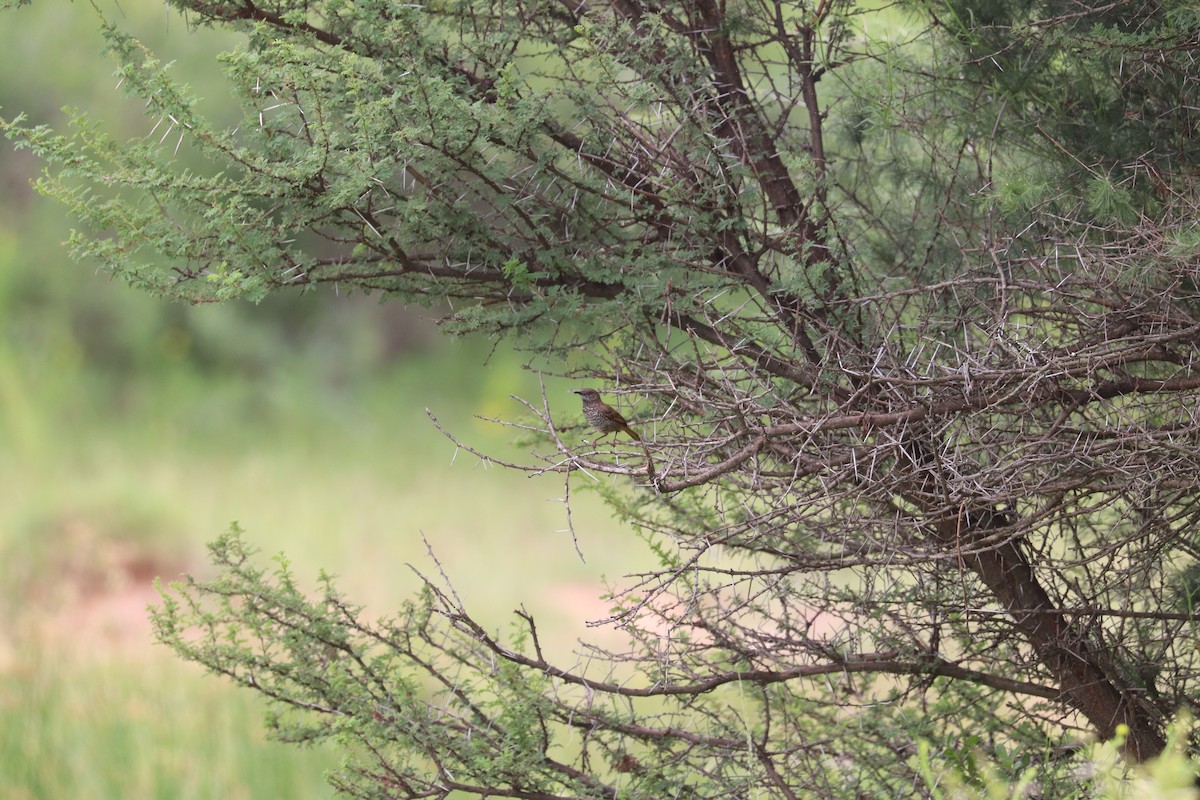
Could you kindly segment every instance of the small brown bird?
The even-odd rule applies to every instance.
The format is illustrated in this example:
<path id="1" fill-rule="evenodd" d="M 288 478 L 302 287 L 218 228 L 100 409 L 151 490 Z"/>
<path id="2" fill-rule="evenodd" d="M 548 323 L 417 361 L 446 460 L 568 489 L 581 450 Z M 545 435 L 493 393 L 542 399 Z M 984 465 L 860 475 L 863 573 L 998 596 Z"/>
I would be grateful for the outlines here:
<path id="1" fill-rule="evenodd" d="M 584 416 L 588 423 L 602 434 L 601 439 L 605 435 L 624 432 L 634 439 L 640 442 L 641 438 L 629 425 L 625 418 L 612 407 L 600 400 L 599 392 L 594 389 L 583 389 L 573 391 L 582 398 Z"/>

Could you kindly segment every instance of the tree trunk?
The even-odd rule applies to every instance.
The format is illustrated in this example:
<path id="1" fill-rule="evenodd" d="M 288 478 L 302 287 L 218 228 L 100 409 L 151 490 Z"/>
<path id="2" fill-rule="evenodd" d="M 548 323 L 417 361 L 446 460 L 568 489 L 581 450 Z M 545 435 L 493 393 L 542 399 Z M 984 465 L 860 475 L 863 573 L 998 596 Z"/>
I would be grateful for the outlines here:
<path id="1" fill-rule="evenodd" d="M 1166 745 L 1157 720 L 1139 710 L 1134 696 L 1135 688 L 1115 685 L 1112 676 L 1103 670 L 1084 633 L 1055 606 L 1037 579 L 1031 566 L 1014 541 L 1006 541 L 985 549 L 962 554 L 962 561 L 975 572 L 1008 612 L 1017 628 L 1033 648 L 1039 659 L 1057 679 L 1064 701 L 1084 715 L 1104 740 L 1114 736 L 1118 725 L 1125 724 L 1129 731 L 1124 750 L 1134 760 L 1143 761 L 1160 753 Z M 972 540 L 989 526 L 983 525 L 962 532 L 954 519 L 939 525 L 938 533 L 944 544 L 952 548 L 972 547 Z"/>

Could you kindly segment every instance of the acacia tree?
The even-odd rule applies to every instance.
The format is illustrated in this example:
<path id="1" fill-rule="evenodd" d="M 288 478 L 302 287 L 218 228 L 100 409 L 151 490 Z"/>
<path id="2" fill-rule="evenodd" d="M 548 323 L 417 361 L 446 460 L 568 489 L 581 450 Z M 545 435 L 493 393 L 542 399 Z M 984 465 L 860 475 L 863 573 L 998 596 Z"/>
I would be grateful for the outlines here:
<path id="1" fill-rule="evenodd" d="M 330 284 L 435 304 L 451 300 L 450 329 L 512 336 L 542 367 L 622 395 L 648 449 L 588 445 L 577 413 L 530 397 L 528 421 L 545 442 L 539 461 L 514 468 L 622 476 L 607 498 L 661 556 L 661 570 L 632 578 L 612 612 L 633 638 L 628 652 L 589 650 L 577 666 L 549 663 L 530 617 L 512 642 L 490 635 L 440 579 L 394 618 L 371 623 L 329 583 L 319 598 L 304 597 L 286 568 L 267 574 L 233 533 L 212 546 L 222 577 L 181 586 L 155 614 L 159 637 L 180 653 L 276 700 L 278 736 L 298 741 L 340 736 L 350 755 L 333 782 L 353 796 L 670 797 L 870 797 L 922 793 L 921 763 L 981 747 L 1012 769 L 1041 761 L 1046 786 L 1066 774 L 1054 762 L 1083 733 L 1124 737 L 1127 755 L 1140 761 L 1163 750 L 1165 721 L 1198 703 L 1194 611 L 1200 457 L 1196 404 L 1198 336 L 1200 16 L 1185 3 L 961 0 L 868 12 L 845 0 L 394 2 L 383 0 L 172 0 L 193 23 L 245 30 L 245 46 L 222 57 L 246 118 L 235 130 L 212 127 L 167 69 L 114 26 L 105 29 L 125 90 L 145 98 L 158 127 L 147 140 L 116 144 L 86 122 L 70 137 L 8 121 L 7 134 L 52 164 L 40 187 L 70 205 L 89 230 L 71 244 L 141 288 L 199 302 Z M 211 171 L 183 171 L 172 159 L 183 144 L 207 158 Z"/>

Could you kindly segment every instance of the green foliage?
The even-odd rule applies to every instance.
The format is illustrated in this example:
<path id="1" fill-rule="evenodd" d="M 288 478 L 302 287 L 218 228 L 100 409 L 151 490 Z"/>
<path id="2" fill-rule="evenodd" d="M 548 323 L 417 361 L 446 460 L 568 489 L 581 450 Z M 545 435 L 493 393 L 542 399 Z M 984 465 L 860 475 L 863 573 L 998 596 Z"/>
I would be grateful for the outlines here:
<path id="1" fill-rule="evenodd" d="M 1132 197 L 1121 187 L 1116 185 L 1106 176 L 1096 175 L 1087 183 L 1086 198 L 1089 209 L 1098 222 L 1106 224 L 1130 224 L 1136 220 L 1137 211 Z"/>
<path id="2" fill-rule="evenodd" d="M 1048 176 L 1029 165 L 1004 171 L 996 176 L 993 196 L 1003 214 L 1027 216 L 1049 201 L 1058 198 L 1055 188 L 1048 180 Z"/>
<path id="3" fill-rule="evenodd" d="M 520 35 L 498 20 L 475 41 L 457 42 L 434 16 L 406 6 L 384 25 L 377 25 L 371 7 L 332 4 L 326 16 L 339 21 L 329 34 L 348 46 L 310 51 L 300 22 L 296 38 L 281 37 L 271 25 L 246 24 L 247 45 L 220 58 L 247 117 L 237 128 L 215 128 L 198 113 L 198 99 L 134 38 L 106 24 L 107 51 L 119 64 L 122 91 L 147 99 L 154 132 L 134 145 L 119 147 L 83 114 L 72 112 L 73 136 L 60 136 L 17 117 L 2 124 L 8 137 L 62 168 L 40 180 L 38 189 L 68 205 L 90 233 L 71 237 L 75 256 L 99 261 L 135 286 L 195 302 L 262 298 L 268 288 L 329 283 L 348 288 L 370 273 L 370 287 L 423 303 L 471 290 L 448 279 L 434 296 L 425 284 L 429 258 L 511 278 L 519 292 L 531 288 L 506 265 L 525 264 L 542 288 L 523 298 L 522 308 L 463 309 L 458 329 L 532 323 L 550 307 L 583 310 L 574 297 L 586 283 L 617 287 L 625 275 L 672 276 L 674 289 L 702 289 L 697 274 L 679 269 L 674 257 L 687 254 L 686 241 L 672 247 L 672 259 L 641 247 L 638 230 L 608 217 L 622 198 L 608 191 L 606 178 L 582 173 L 579 188 L 556 188 L 555 174 L 566 168 L 563 151 L 546 134 L 565 136 L 548 117 L 551 109 L 585 118 L 610 101 L 646 106 L 645 88 L 618 80 L 614 98 L 569 90 L 569 101 L 558 98 L 527 72 L 529 58 L 509 58 L 488 86 L 463 87 L 472 79 L 459 68 L 486 50 L 510 46 Z M 621 70 L 627 54 L 613 46 L 633 34 L 621 23 L 595 20 L 588 30 L 597 47 L 577 68 L 597 75 L 584 86 L 593 88 Z M 471 175 L 475 189 L 450 179 L 444 193 L 411 191 L 431 175 Z M 176 171 L 172 164 L 182 150 L 208 161 L 202 172 Z M 748 203 L 755 203 L 752 189 L 733 163 L 724 168 Z M 323 257 L 318 242 L 360 240 L 351 251 Z M 713 189 L 703 184 L 663 188 L 686 193 L 689 204 Z M 738 228 L 738 216 L 716 213 L 711 221 L 721 229 Z M 603 147 L 602 131 L 584 127 L 581 143 Z M 687 66 L 682 54 L 655 67 L 664 73 Z M 376 274 L 381 259 L 398 261 L 400 268 Z M 283 20 L 306 16 L 299 6 L 280 15 Z M 515 169 L 526 177 L 514 187 L 508 177 Z M 719 205 L 727 194 L 718 188 L 710 201 Z M 488 225 L 476 209 L 487 208 L 494 221 Z M 580 248 L 588 240 L 604 242 L 600 248 Z M 569 210 L 570 237 L 561 237 Z"/>
<path id="4" fill-rule="evenodd" d="M 491 640 L 453 609 L 449 597 L 428 583 L 418 599 L 405 603 L 397 614 L 369 626 L 360 620 L 360 609 L 346 602 L 326 576 L 318 598 L 309 601 L 299 590 L 288 562 L 280 556 L 272 572 L 253 564 L 251 551 L 235 528 L 210 546 L 212 559 L 222 572 L 211 583 L 191 580 L 167 594 L 153 616 L 157 637 L 184 657 L 267 695 L 276 703 L 270 730 L 279 739 L 292 742 L 339 741 L 350 755 L 333 779 L 335 786 L 356 796 L 374 796 L 387 785 L 416 789 L 510 786 L 526 791 L 556 791 L 559 786 L 589 797 L 594 790 L 586 777 L 564 768 L 549 753 L 559 745 L 547 722 L 549 676 L 511 662 L 480 672 L 471 665 L 507 652 L 498 645 L 490 654 L 484 646 Z M 458 630 L 438 631 L 435 620 L 449 613 Z"/>
<path id="5" fill-rule="evenodd" d="M 497 640 L 443 581 L 376 623 L 325 576 L 311 599 L 285 559 L 263 570 L 236 529 L 212 546 L 218 577 L 181 583 L 154 615 L 159 637 L 181 655 L 273 700 L 272 732 L 286 742 L 338 742 L 348 757 L 334 784 L 356 796 L 466 794 L 557 797 L 895 796 L 936 778 L 940 763 L 970 786 L 1036 780 L 1051 793 L 1072 781 L 1071 765 L 1053 757 L 1086 725 L 1105 738 L 1126 725 L 1125 751 L 1144 760 L 1163 750 L 1165 720 L 1195 700 L 1196 655 L 1177 635 L 1195 621 L 1159 611 L 1197 556 L 1180 535 L 1198 522 L 1195 448 L 1175 442 L 1194 431 L 1195 283 L 1186 255 L 1195 207 L 1195 84 L 1193 17 L 1168 4 L 1119 3 L 1082 9 L 1055 0 L 913 3 L 915 25 L 895 39 L 867 35 L 871 14 L 846 1 L 786 9 L 747 2 L 593 6 L 533 0 L 500 10 L 489 3 L 178 2 L 201 23 L 237 29 L 245 40 L 221 58 L 242 124 L 213 121 L 195 94 L 139 40 L 110 24 L 103 30 L 125 92 L 146 102 L 153 133 L 127 144 L 75 111 L 69 136 L 17 116 L 0 123 L 6 135 L 50 165 L 39 185 L 84 223 L 71 248 L 139 288 L 188 301 L 262 301 L 278 290 L 326 285 L 449 308 L 450 330 L 510 334 L 556 373 L 635 389 L 639 427 L 655 433 L 638 447 L 582 445 L 551 399 L 527 405 L 541 448 L 529 472 L 623 476 L 597 488 L 621 517 L 636 525 L 659 563 L 612 598 L 632 645 L 568 670 L 545 659 L 531 616 L 509 643 Z"/>
<path id="6" fill-rule="evenodd" d="M 1194 129 L 1197 112 L 1177 104 L 1191 79 L 1176 59 L 1187 57 L 1184 50 L 1159 47 L 1165 41 L 1187 41 L 1196 31 L 1195 18 L 1185 10 L 1190 4 L 1169 1 L 1121 4 L 1075 12 L 1075 6 L 1055 0 L 963 0 L 930 9 L 955 38 L 965 58 L 965 73 L 987 83 L 1007 101 L 998 120 L 1000 134 L 1028 142 L 1026 127 L 1034 127 L 1041 136 L 1030 143 L 1045 153 L 1057 149 L 1070 154 L 1074 162 L 1063 162 L 1067 175 L 1086 180 L 1087 170 L 1097 168 L 1103 173 L 1125 165 L 1124 155 L 1135 152 L 1161 168 L 1197 157 L 1197 144 L 1188 131 Z M 1139 200 L 1146 203 L 1148 191 Z"/>
<path id="7" fill-rule="evenodd" d="M 1004 776 L 1012 773 L 1001 763 L 992 759 L 981 762 L 969 751 L 958 759 L 967 763 L 933 763 L 928 745 L 921 743 L 919 753 L 922 776 L 933 798 L 942 800 L 1018 800 L 1034 794 L 1068 800 L 1072 798 L 1094 798 L 1098 800 L 1186 800 L 1200 797 L 1197 780 L 1200 775 L 1200 762 L 1188 752 L 1188 741 L 1195 727 L 1186 715 L 1172 723 L 1168 730 L 1168 745 L 1162 754 L 1144 764 L 1131 766 L 1121 758 L 1122 735 L 1105 742 L 1097 742 L 1082 748 L 1063 761 L 1063 771 L 1073 776 L 1073 781 L 1051 788 L 1038 781 L 1038 771 L 1031 767 L 1012 780 Z"/>

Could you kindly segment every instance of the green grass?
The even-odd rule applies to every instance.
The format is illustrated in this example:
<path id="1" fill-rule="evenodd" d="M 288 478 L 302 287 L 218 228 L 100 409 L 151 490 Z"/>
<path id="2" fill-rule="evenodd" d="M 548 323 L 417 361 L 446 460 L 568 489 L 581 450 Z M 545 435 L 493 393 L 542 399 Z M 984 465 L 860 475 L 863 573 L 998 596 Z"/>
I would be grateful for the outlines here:
<path id="1" fill-rule="evenodd" d="M 13 800 L 52 798 L 159 798 L 177 800 L 196 798 L 322 798 L 334 796 L 322 776 L 336 766 L 336 755 L 329 750 L 301 750 L 266 741 L 260 733 L 262 712 L 252 697 L 235 692 L 192 669 L 184 669 L 163 657 L 110 661 L 94 658 L 64 662 L 59 654 L 32 653 L 16 667 L 0 672 L 0 711 L 6 723 L 0 727 L 0 777 L 5 787 L 4 796 Z"/>

